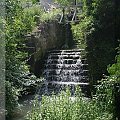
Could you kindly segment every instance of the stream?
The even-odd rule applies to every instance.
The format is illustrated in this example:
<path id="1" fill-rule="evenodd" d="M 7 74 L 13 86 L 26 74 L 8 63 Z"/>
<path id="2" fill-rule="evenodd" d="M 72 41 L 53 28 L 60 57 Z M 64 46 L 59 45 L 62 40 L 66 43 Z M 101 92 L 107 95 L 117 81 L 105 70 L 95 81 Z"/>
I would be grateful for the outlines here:
<path id="1" fill-rule="evenodd" d="M 16 109 L 14 114 L 11 120 L 25 120 L 25 116 L 27 115 L 27 112 L 31 110 L 32 106 L 31 100 L 32 101 L 34 99 L 35 95 L 28 95 L 24 96 L 24 97 L 20 99 L 19 103 L 20 105 L 20 109 Z"/>

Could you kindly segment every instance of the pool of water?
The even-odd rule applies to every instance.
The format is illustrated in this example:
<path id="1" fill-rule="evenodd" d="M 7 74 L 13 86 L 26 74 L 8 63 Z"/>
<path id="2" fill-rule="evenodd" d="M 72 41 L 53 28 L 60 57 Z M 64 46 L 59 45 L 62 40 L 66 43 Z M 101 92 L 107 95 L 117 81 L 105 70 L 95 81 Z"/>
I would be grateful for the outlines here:
<path id="1" fill-rule="evenodd" d="M 20 105 L 19 109 L 16 109 L 14 114 L 11 120 L 25 120 L 25 116 L 28 114 L 26 113 L 32 109 L 32 100 L 34 99 L 35 95 L 27 95 L 25 96 L 21 99 L 20 99 L 19 103 Z"/>

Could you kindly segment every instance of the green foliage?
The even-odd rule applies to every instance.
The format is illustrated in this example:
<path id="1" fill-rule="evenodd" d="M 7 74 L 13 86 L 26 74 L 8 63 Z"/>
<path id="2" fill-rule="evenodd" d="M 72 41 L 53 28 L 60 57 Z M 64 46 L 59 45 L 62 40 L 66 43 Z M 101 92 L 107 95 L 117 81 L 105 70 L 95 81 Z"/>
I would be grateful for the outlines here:
<path id="1" fill-rule="evenodd" d="M 112 64 L 111 66 L 109 65 L 107 69 L 109 74 L 110 74 L 109 76 L 99 82 L 99 85 L 97 87 L 97 101 L 102 101 L 104 104 L 101 106 L 105 106 L 106 103 L 108 105 L 106 106 L 108 110 L 112 113 L 114 113 L 114 118 L 118 117 L 119 115 L 119 110 L 118 112 L 117 107 L 118 109 L 117 104 L 120 104 L 115 102 L 119 100 L 120 90 L 120 85 L 119 87 L 120 79 L 120 56 L 119 51 L 118 51 L 118 55 L 116 55 L 116 63 Z M 119 50 L 120 47 L 118 47 L 118 50 Z"/>
<path id="2" fill-rule="evenodd" d="M 30 73 L 27 65 L 25 61 L 24 62 L 25 58 L 26 60 L 27 54 L 25 51 L 26 46 L 25 45 L 25 35 L 32 31 L 32 30 L 36 25 L 38 21 L 35 20 L 36 16 L 40 16 L 42 12 L 41 8 L 36 5 L 34 5 L 28 8 L 26 6 L 25 9 L 22 5 L 22 2 L 18 0 L 6 0 L 6 17 L 4 21 L 5 25 L 5 29 L 6 47 L 6 108 L 8 115 L 10 115 L 16 106 L 17 99 L 18 94 L 16 94 L 16 91 L 20 90 L 21 92 L 23 89 L 23 83 L 26 82 L 25 76 Z"/>
<path id="3" fill-rule="evenodd" d="M 54 2 L 56 2 L 62 5 L 63 6 L 65 6 L 71 3 L 73 1 L 71 0 L 54 0 Z"/>
<path id="4" fill-rule="evenodd" d="M 108 67 L 108 71 L 113 78 L 118 82 L 120 82 L 120 56 L 119 54 L 116 58 L 116 63 L 114 64 L 110 67 Z"/>
<path id="5" fill-rule="evenodd" d="M 13 2 L 7 1 L 6 3 L 7 13 L 8 15 L 6 17 L 6 26 L 5 30 L 6 38 L 6 80 L 12 82 L 13 82 L 14 85 L 21 82 L 21 74 L 22 74 L 26 71 L 25 64 L 26 63 L 22 62 L 22 59 L 26 57 L 26 53 L 23 52 L 18 49 L 22 49 L 24 45 L 23 40 L 23 36 L 26 32 L 27 30 L 25 29 L 28 29 L 25 23 L 23 23 L 22 18 L 23 17 L 22 10 L 23 10 L 20 6 L 19 2 L 17 1 L 11 1 Z"/>
<path id="6" fill-rule="evenodd" d="M 39 103 L 36 99 L 34 102 L 34 107 L 28 114 L 26 120 L 112 120 L 112 114 L 113 113 L 109 112 L 110 105 L 109 107 L 110 102 L 104 103 L 104 101 L 99 101 L 97 96 L 95 97 L 91 100 L 87 100 L 84 98 L 83 97 L 81 92 L 79 88 L 80 87 L 76 88 L 75 96 L 73 97 L 71 97 L 69 89 L 66 90 L 66 92 L 63 92 L 63 91 L 58 95 L 57 96 L 53 94 L 54 95 L 47 97 L 49 96 L 44 96 L 42 97 L 42 101 Z M 101 97 L 104 97 L 101 99 L 104 99 L 106 94 L 105 95 Z M 112 99 L 108 100 L 111 102 L 110 100 Z M 100 98 L 100 93 L 99 96 Z"/>
<path id="7" fill-rule="evenodd" d="M 114 88 L 115 79 L 111 77 L 107 77 L 109 78 L 103 79 L 100 81 L 99 82 L 99 83 L 96 87 L 97 91 L 96 92 L 95 98 L 97 102 L 97 104 L 101 105 L 101 109 L 105 109 L 105 110 L 110 112 L 113 113 L 114 109 L 114 105 L 113 101 L 114 103 L 114 98 L 113 94 Z"/>
<path id="8" fill-rule="evenodd" d="M 39 24 L 40 23 L 40 19 L 44 11 L 43 10 L 41 7 L 41 6 L 34 4 L 36 5 L 32 5 L 32 7 L 26 8 L 24 10 L 24 21 L 22 21 L 28 24 L 25 26 L 29 27 L 27 28 L 32 27 L 32 28 L 35 27 L 35 23 Z M 38 16 L 38 20 L 37 18 Z M 30 24 L 30 22 L 31 22 L 31 23 Z M 32 26 L 32 25 L 33 25 L 34 26 Z"/>
<path id="9" fill-rule="evenodd" d="M 83 11 L 82 12 L 81 14 L 77 14 L 77 16 L 80 21 L 78 24 L 72 24 L 72 29 L 75 42 L 79 43 L 78 44 L 78 47 L 81 48 L 85 49 L 87 46 L 87 37 L 95 31 L 94 23 L 94 19 L 93 16 L 89 15 L 88 16 L 88 12 L 90 12 L 90 7 L 89 9 L 90 5 L 90 2 L 89 5 L 87 0 L 81 0 L 82 4 L 82 8 L 79 8 Z"/>
<path id="10" fill-rule="evenodd" d="M 6 98 L 5 96 L 6 100 L 6 108 L 7 112 L 6 110 L 7 113 L 5 114 L 9 115 L 7 116 L 12 115 L 10 114 L 14 112 L 14 108 L 17 107 L 18 103 L 17 101 L 18 99 L 17 95 L 18 96 L 19 95 L 18 90 L 14 87 L 12 85 L 9 81 L 6 81 L 5 87 L 6 89 Z"/>
<path id="11" fill-rule="evenodd" d="M 74 0 L 55 0 L 53 1 L 58 3 L 63 7 L 68 6 L 72 4 L 74 5 L 74 3 L 75 5 Z M 81 0 L 77 0 L 77 2 L 81 2 Z"/>
<path id="12" fill-rule="evenodd" d="M 95 29 L 94 30 L 94 25 L 92 16 L 85 16 L 85 18 L 84 15 L 79 16 L 82 17 L 84 17 L 84 19 L 81 20 L 79 24 L 75 25 L 72 25 L 72 29 L 74 38 L 75 41 L 79 43 L 79 48 L 81 48 L 85 49 L 86 47 L 86 40 L 87 38 L 86 37 L 90 35 Z"/>
<path id="13" fill-rule="evenodd" d="M 85 48 L 87 52 L 87 56 L 91 78 L 94 82 L 92 83 L 95 83 L 103 77 L 103 74 L 107 74 L 108 76 L 107 67 L 108 65 L 114 63 L 114 59 L 116 54 L 116 52 L 115 48 L 118 47 L 117 40 L 114 36 L 115 36 L 114 32 L 115 18 L 114 13 L 115 15 L 115 9 L 114 5 L 115 5 L 114 1 L 110 0 L 95 0 L 88 2 L 87 0 L 83 0 L 83 13 L 79 16 L 78 16 L 80 20 L 79 24 L 73 26 L 73 30 L 74 38 L 79 44 L 79 48 Z"/>
<path id="14" fill-rule="evenodd" d="M 45 13 L 43 14 L 40 19 L 42 23 L 43 22 L 51 20 L 58 20 L 59 19 L 61 14 L 62 14 L 62 11 L 59 9 L 54 9 L 50 11 L 51 12 Z"/>

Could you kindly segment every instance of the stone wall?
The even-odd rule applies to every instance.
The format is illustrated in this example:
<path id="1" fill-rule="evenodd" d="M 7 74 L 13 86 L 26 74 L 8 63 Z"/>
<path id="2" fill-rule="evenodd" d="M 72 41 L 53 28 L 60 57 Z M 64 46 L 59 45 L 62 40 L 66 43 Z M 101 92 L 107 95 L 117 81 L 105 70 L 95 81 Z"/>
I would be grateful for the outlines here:
<path id="1" fill-rule="evenodd" d="M 27 35 L 27 43 L 29 55 L 28 64 L 30 64 L 31 73 L 32 72 L 36 73 L 34 74 L 38 76 L 41 74 L 44 63 L 44 59 L 46 55 L 47 51 L 54 49 L 58 49 L 62 48 L 62 47 L 65 43 L 65 26 L 62 24 L 60 24 L 56 21 L 49 21 L 46 23 L 42 23 L 34 30 L 33 31 L 30 35 Z"/>

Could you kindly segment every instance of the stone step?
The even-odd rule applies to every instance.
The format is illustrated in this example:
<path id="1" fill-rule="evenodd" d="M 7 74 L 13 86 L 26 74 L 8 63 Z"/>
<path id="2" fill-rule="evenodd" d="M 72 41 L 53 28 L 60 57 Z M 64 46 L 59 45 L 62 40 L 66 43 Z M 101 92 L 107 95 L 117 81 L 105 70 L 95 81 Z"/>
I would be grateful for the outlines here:
<path id="1" fill-rule="evenodd" d="M 78 70 L 82 68 L 82 66 L 78 66 L 74 67 L 70 66 L 64 66 L 66 65 L 62 66 L 53 66 L 45 68 L 45 69 L 49 69 L 47 70 L 51 69 L 55 69 L 64 70 L 62 69 L 67 70 Z"/>
<path id="2" fill-rule="evenodd" d="M 50 59 L 44 62 L 47 64 L 76 64 L 77 63 L 77 59 L 73 59 L 75 60 L 71 59 L 65 59 L 61 61 L 62 60 L 54 59 Z"/>
<path id="3" fill-rule="evenodd" d="M 87 61 L 87 59 L 81 59 L 82 64 L 88 64 Z"/>
<path id="4" fill-rule="evenodd" d="M 65 52 L 61 53 L 50 53 L 50 55 L 80 55 L 82 53 L 80 52 L 68 52 L 64 53 Z"/>
<path id="5" fill-rule="evenodd" d="M 74 78 L 79 80 L 84 79 L 88 79 L 88 78 L 87 74 L 86 76 L 78 75 L 73 74 L 75 75 L 70 75 L 66 73 L 67 74 L 63 74 L 57 75 L 55 74 L 51 75 L 53 74 L 47 75 L 45 75 L 45 79 L 50 78 L 59 78 L 63 79 L 61 78 L 65 79 L 63 78 L 68 79 L 66 78 L 70 79 L 73 79 Z"/>
<path id="6" fill-rule="evenodd" d="M 88 76 L 89 75 L 88 72 L 86 72 L 76 73 L 78 72 L 74 73 L 71 75 L 76 76 Z M 45 74 L 43 75 L 48 76 L 52 74 L 54 76 L 55 75 L 60 76 L 64 75 L 61 73 L 57 73 L 53 71 Z M 67 73 L 66 72 L 66 74 L 67 74 Z M 65 76 L 66 76 L 66 75 L 65 74 Z"/>
<path id="7" fill-rule="evenodd" d="M 88 70 L 88 66 L 89 68 L 88 64 L 82 64 L 82 69 L 84 70 Z"/>
<path id="8" fill-rule="evenodd" d="M 89 74 L 89 72 L 82 72 L 78 73 L 80 72 L 74 72 L 76 73 L 71 73 L 73 76 L 88 76 Z M 63 73 L 51 71 L 52 72 L 47 72 L 43 74 L 43 75 L 47 76 L 52 74 L 53 76 L 56 75 L 62 76 L 63 74 Z M 68 74 L 70 73 L 67 73 L 66 72 L 65 76 Z M 46 73 L 47 73 L 47 74 L 46 75 Z"/>
<path id="9" fill-rule="evenodd" d="M 61 60 L 57 59 L 51 59 L 45 60 L 45 63 L 48 64 L 75 64 L 79 61 L 83 63 L 81 64 L 87 64 L 87 60 L 85 59 L 80 59 L 82 60 L 78 59 L 72 59 L 68 58 L 70 59 L 65 59 Z"/>
<path id="10" fill-rule="evenodd" d="M 53 78 L 62 77 L 63 75 L 61 74 L 60 73 L 58 77 L 58 74 L 51 74 L 53 75 L 50 74 L 48 75 L 44 76 L 47 77 L 55 77 Z M 72 77 L 70 78 L 74 77 L 78 78 L 76 77 L 83 78 L 88 78 L 88 76 L 83 75 L 85 76 L 83 76 L 79 74 L 80 75 L 74 74 L 72 75 L 71 73 L 70 77 Z M 64 77 L 69 77 L 69 74 L 64 74 L 64 75 Z"/>
<path id="11" fill-rule="evenodd" d="M 47 69 L 43 72 L 49 72 L 53 71 L 54 72 L 63 71 L 63 73 L 68 72 L 76 72 L 89 71 L 87 70 L 83 70 L 79 69 L 75 70 L 71 69 L 72 70 L 66 69 L 53 69 L 49 68 L 51 69 Z"/>
<path id="12" fill-rule="evenodd" d="M 66 53 L 70 52 L 68 53 L 73 52 L 80 52 L 85 50 L 83 49 L 72 49 L 68 50 L 52 50 L 47 52 L 50 53 L 55 53 L 64 52 L 68 52 Z"/>
<path id="13" fill-rule="evenodd" d="M 77 64 L 46 64 L 45 67 L 45 69 L 58 69 L 62 68 L 67 69 L 80 69 L 84 66 Z"/>
<path id="14" fill-rule="evenodd" d="M 60 58 L 69 57 L 67 58 L 72 57 L 80 57 L 80 55 L 77 55 L 73 54 L 75 55 L 71 54 L 73 55 L 69 54 L 59 55 L 54 54 L 50 54 L 48 57 L 48 58 L 57 57 L 60 59 Z"/>
<path id="15" fill-rule="evenodd" d="M 58 63 L 60 64 L 45 64 L 45 67 L 56 66 L 64 65 L 62 64 Z M 71 66 L 76 65 L 78 64 L 64 64 L 66 65 Z M 88 66 L 88 64 L 81 64 L 82 68 L 84 66 Z"/>
<path id="16" fill-rule="evenodd" d="M 88 76 L 89 74 L 89 70 L 83 70 L 83 73 L 82 71 L 80 75 L 84 76 Z"/>
<path id="17" fill-rule="evenodd" d="M 47 84 L 52 84 L 65 85 L 79 85 L 84 86 L 85 85 L 89 85 L 89 83 L 83 82 L 68 82 L 56 81 L 47 81 Z"/>
<path id="18" fill-rule="evenodd" d="M 61 56 L 57 55 L 52 55 L 47 57 L 49 58 L 47 59 L 60 59 L 58 60 L 65 59 L 63 60 L 68 59 L 79 59 L 81 57 L 77 55 L 78 56 L 73 55 L 75 56 L 62 55 L 64 56 L 60 55 Z"/>
<path id="19" fill-rule="evenodd" d="M 81 70 L 79 69 L 75 70 L 71 69 L 73 70 L 66 69 L 62 70 L 64 69 L 49 69 L 45 70 L 43 74 L 47 74 L 45 73 L 49 74 L 53 74 L 51 75 L 57 74 L 58 75 L 67 73 L 65 74 L 73 73 L 71 74 L 84 75 L 88 75 L 89 71 L 90 70 Z"/>
<path id="20" fill-rule="evenodd" d="M 66 77 L 67 78 L 63 77 L 65 78 L 57 77 L 58 78 L 54 77 L 47 77 L 46 80 L 49 81 L 55 81 L 68 82 L 89 82 L 89 79 L 87 78 L 80 78 L 82 79 L 78 78 L 70 78 L 70 79 Z M 68 79 L 69 79 L 69 80 L 68 81 Z"/>

